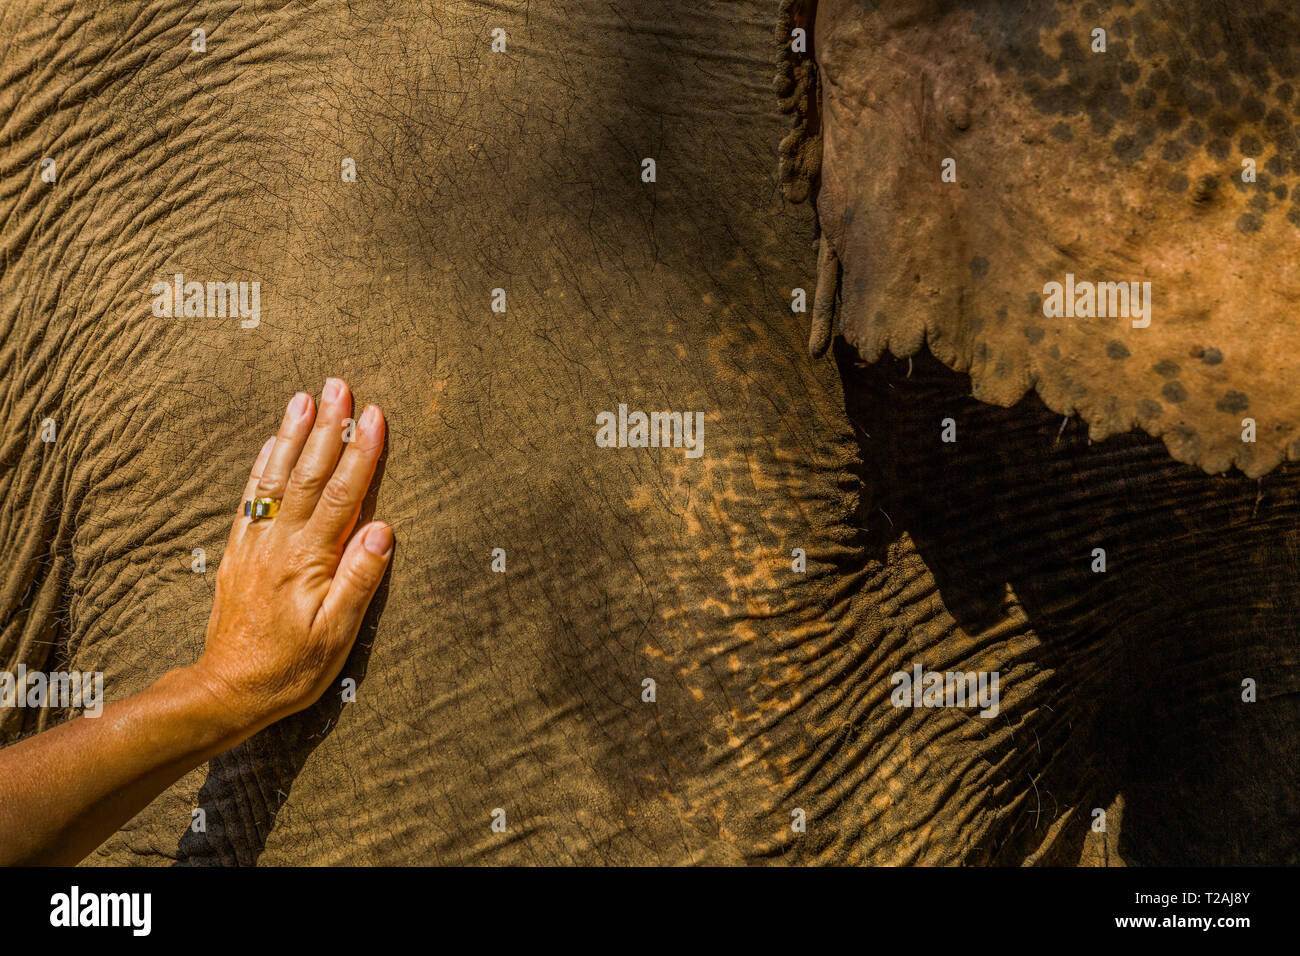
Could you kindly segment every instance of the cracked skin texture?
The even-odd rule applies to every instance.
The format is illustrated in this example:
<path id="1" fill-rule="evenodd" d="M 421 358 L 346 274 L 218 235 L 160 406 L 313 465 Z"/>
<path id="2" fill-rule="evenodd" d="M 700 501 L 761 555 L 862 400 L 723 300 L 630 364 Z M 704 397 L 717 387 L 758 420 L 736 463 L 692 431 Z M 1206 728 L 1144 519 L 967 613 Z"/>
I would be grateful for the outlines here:
<path id="1" fill-rule="evenodd" d="M 825 0 L 798 8 L 804 23 L 812 19 L 820 115 L 805 127 L 822 145 L 820 158 L 799 179 L 821 173 L 816 199 L 820 224 L 842 263 L 839 329 L 866 359 L 913 354 L 926 345 L 951 368 L 970 373 L 976 397 L 1009 406 L 1034 388 L 1052 410 L 1084 418 L 1095 441 L 1136 427 L 1162 439 L 1174 457 L 1216 474 L 1235 466 L 1252 478 L 1300 455 L 1300 330 L 1292 315 L 1300 294 L 1300 131 L 1300 14 L 1289 1 L 1244 5 L 1215 0 L 1019 3 L 966 0 Z M 1081 281 L 1151 281 L 1153 304 L 1150 327 L 1134 328 L 1126 318 L 1048 318 L 1040 308 L 1043 285 L 1069 273 Z M 956 183 L 939 181 L 943 159 L 956 159 Z M 1091 52 L 1092 30 L 1107 30 L 1106 52 Z M 1254 419 L 1258 440 L 1243 442 L 1243 418 Z M 1242 182 L 1244 158 L 1256 162 L 1257 181 Z"/>
<path id="2" fill-rule="evenodd" d="M 1297 500 L 1287 484 L 1205 480 L 1133 435 L 1095 446 L 1032 401 L 1004 410 L 968 400 L 969 383 L 936 367 L 808 363 L 788 290 L 812 285 L 811 210 L 784 204 L 770 166 L 783 123 L 769 92 L 782 41 L 769 5 L 706 4 L 408 5 L 354 3 L 207 5 L 208 53 L 187 51 L 197 14 L 164 4 L 7 4 L 0 19 L 0 85 L 0 320 L 3 379 L 0 665 L 103 670 L 111 700 L 199 654 L 221 550 L 248 464 L 291 392 L 337 374 L 388 412 L 390 445 L 374 508 L 398 533 L 395 561 L 344 674 L 359 681 L 355 704 L 334 695 L 186 776 L 89 859 L 100 864 L 1292 862 L 1296 861 L 1294 592 Z M 1001 717 L 891 708 L 888 675 L 912 665 L 1002 672 Z M 595 448 L 595 413 L 618 404 L 705 411 L 705 455 Z M 262 281 L 262 325 L 251 331 L 228 319 L 153 320 L 148 287 L 178 270 L 193 278 Z M 1141 570 L 1100 579 L 1085 570 L 1097 527 L 1116 561 Z M 47 710 L 0 713 L 5 740 L 60 718 Z M 975 441 L 933 442 L 934 421 L 953 413 Z M 1233 705 L 1240 673 L 1260 676 L 1260 705 Z M 1111 810 L 1108 834 L 1090 833 L 1091 808 Z M 42 156 L 58 159 L 58 184 L 39 183 Z M 486 52 L 495 26 L 511 36 L 507 54 Z M 357 158 L 358 182 L 339 182 L 340 157 Z M 507 574 L 488 572 L 492 548 L 508 550 Z M 658 159 L 658 183 L 638 180 L 645 155 Z M 807 549 L 808 574 L 790 571 L 791 548 Z M 54 445 L 37 440 L 45 416 L 60 426 Z M 508 314 L 489 311 L 495 287 L 508 290 Z M 644 677 L 658 681 L 657 704 L 640 702 Z M 191 573 L 193 548 L 207 550 L 208 573 Z M 793 808 L 807 811 L 808 833 L 791 833 Z M 189 830 L 193 807 L 206 810 L 207 833 Z M 495 807 L 507 811 L 507 833 L 489 831 Z"/>

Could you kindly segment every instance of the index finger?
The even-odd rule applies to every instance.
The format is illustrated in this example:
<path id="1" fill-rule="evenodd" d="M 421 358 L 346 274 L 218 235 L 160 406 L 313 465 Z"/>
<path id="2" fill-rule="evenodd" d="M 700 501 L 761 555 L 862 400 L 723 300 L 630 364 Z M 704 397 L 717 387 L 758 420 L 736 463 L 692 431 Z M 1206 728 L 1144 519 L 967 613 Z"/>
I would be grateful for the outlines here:
<path id="1" fill-rule="evenodd" d="M 355 438 L 348 443 L 303 530 L 308 541 L 323 549 L 332 549 L 337 558 L 342 545 L 354 527 L 375 471 L 383 447 L 386 428 L 384 418 L 378 406 L 368 405 L 361 417 Z"/>

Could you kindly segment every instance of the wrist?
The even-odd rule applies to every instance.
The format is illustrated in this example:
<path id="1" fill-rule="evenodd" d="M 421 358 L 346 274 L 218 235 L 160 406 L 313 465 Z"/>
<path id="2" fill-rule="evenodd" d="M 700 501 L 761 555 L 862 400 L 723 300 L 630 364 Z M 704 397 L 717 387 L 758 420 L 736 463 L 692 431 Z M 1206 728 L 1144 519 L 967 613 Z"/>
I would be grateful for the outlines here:
<path id="1" fill-rule="evenodd" d="M 201 657 L 197 663 L 170 671 L 161 678 L 155 686 L 176 698 L 178 704 L 194 724 L 198 737 L 212 753 L 220 753 L 233 747 L 254 734 L 268 723 L 241 702 L 240 698 L 229 685 L 207 667 Z"/>

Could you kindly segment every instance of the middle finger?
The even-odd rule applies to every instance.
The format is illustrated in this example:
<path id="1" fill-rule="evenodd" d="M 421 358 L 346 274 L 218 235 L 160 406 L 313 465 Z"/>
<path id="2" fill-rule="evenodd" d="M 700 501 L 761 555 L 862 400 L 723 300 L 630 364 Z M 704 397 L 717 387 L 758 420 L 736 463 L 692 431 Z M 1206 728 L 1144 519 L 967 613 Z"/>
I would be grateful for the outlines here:
<path id="1" fill-rule="evenodd" d="M 328 378 L 324 386 L 314 426 L 292 470 L 290 482 L 280 510 L 280 516 L 295 526 L 305 523 L 311 516 L 325 485 L 335 470 L 343 444 L 343 425 L 351 414 L 352 400 L 346 383 L 337 378 Z"/>
<path id="2" fill-rule="evenodd" d="M 376 405 L 369 405 L 361 417 L 356 437 L 342 456 L 304 531 L 317 546 L 336 555 L 355 525 L 383 449 L 386 427 L 381 410 Z"/>

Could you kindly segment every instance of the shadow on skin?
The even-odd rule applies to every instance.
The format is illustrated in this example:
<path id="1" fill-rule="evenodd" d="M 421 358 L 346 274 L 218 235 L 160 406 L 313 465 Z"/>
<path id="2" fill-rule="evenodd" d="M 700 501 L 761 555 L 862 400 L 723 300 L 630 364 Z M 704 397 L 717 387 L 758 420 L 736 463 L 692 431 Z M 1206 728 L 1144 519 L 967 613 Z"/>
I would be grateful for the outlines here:
<path id="1" fill-rule="evenodd" d="M 976 636 L 1006 615 L 1008 585 L 1041 641 L 1031 667 L 1049 678 L 1030 703 L 1052 707 L 1053 718 L 1038 728 L 1044 760 L 1038 788 L 1080 809 L 1042 862 L 1079 862 L 1093 807 L 1110 808 L 1117 794 L 1124 798 L 1122 828 L 1105 839 L 1125 861 L 1154 865 L 1295 863 L 1300 860 L 1299 809 L 1293 771 L 1300 742 L 1300 663 L 1294 654 L 1300 611 L 1299 467 L 1291 463 L 1259 481 L 1239 475 L 1211 476 L 1171 460 L 1160 441 L 1136 431 L 1091 444 L 1083 424 L 1048 410 L 1033 392 L 1009 410 L 969 398 L 970 382 L 925 353 L 909 361 L 889 358 L 865 367 L 842 341 L 835 350 L 862 453 L 895 538 L 906 531 L 937 582 L 944 604 L 963 631 Z M 1018 862 L 1044 840 L 1030 812 L 985 850 L 993 862 Z M 1249 676 L 1258 684 L 1258 704 L 1242 703 L 1241 684 Z M 956 421 L 957 443 L 940 442 L 941 421 L 948 416 Z M 1107 573 L 1092 572 L 1095 547 L 1106 549 Z M 1085 861 L 1106 863 L 1106 848 L 1097 845 Z"/>
<path id="2" fill-rule="evenodd" d="M 340 690 L 341 680 L 352 677 L 359 689 L 365 676 L 380 619 L 388 598 L 392 560 L 367 611 L 354 646 L 338 678 L 314 705 L 273 725 L 210 761 L 207 780 L 200 790 L 198 805 L 206 814 L 206 832 L 198 833 L 188 827 L 178 842 L 176 866 L 227 865 L 256 865 L 294 782 L 307 759 L 337 721 L 343 705 Z M 373 519 L 388 454 L 388 438 L 363 505 L 357 528 Z"/>

